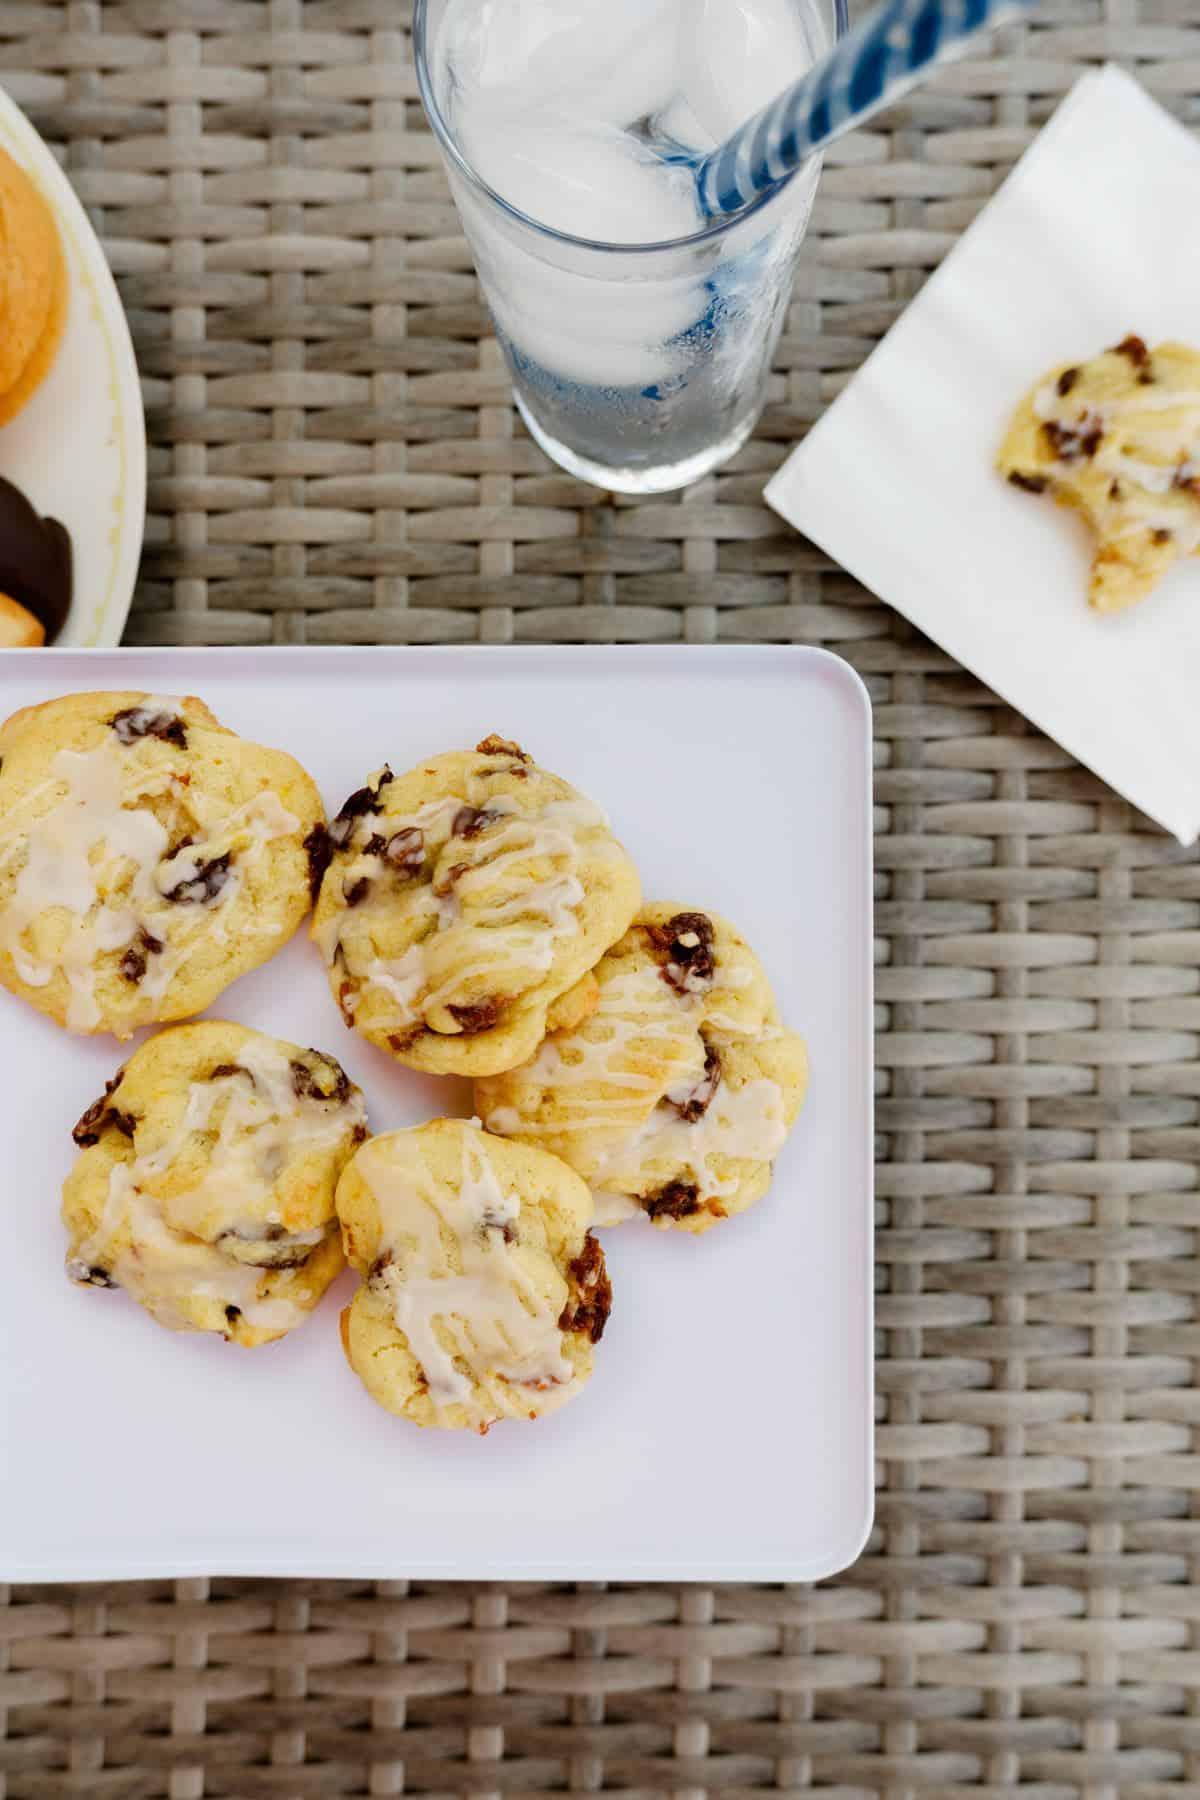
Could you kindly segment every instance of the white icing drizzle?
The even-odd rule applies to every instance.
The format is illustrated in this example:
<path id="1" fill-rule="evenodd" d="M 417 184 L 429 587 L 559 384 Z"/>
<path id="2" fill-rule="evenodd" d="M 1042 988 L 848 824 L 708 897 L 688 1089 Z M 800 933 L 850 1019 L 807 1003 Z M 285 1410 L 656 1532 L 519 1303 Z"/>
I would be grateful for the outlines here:
<path id="1" fill-rule="evenodd" d="M 1118 480 L 1129 481 L 1149 493 L 1162 494 L 1172 489 L 1180 472 L 1178 463 L 1168 466 L 1144 461 L 1124 453 L 1113 457 L 1105 457 L 1102 450 L 1097 456 L 1097 466 L 1107 470 L 1112 470 Z"/>
<path id="2" fill-rule="evenodd" d="M 1172 389 L 1167 381 L 1152 385 L 1138 385 L 1133 393 L 1094 404 L 1083 402 L 1074 387 L 1062 396 L 1054 383 L 1045 384 L 1034 394 L 1033 411 L 1038 420 L 1077 435 L 1096 427 L 1104 434 L 1093 455 L 1082 462 L 1074 457 L 1057 457 L 1048 467 L 1048 473 L 1068 486 L 1081 470 L 1118 484 L 1117 492 L 1088 500 L 1101 541 L 1121 540 L 1164 531 L 1170 534 L 1172 556 L 1190 554 L 1200 547 L 1200 502 L 1186 484 L 1195 478 L 1200 461 L 1200 440 L 1195 435 L 1200 391 Z M 1177 412 L 1188 416 L 1174 424 L 1158 425 L 1148 422 L 1146 415 Z M 1132 421 L 1126 432 L 1119 429 L 1122 421 Z"/>
<path id="3" fill-rule="evenodd" d="M 225 1256 L 212 1245 L 171 1231 L 157 1205 L 133 1183 L 128 1164 L 118 1164 L 112 1169 L 108 1203 L 100 1230 L 79 1250 L 80 1278 L 89 1265 L 106 1267 L 114 1279 L 162 1323 L 173 1330 L 198 1329 L 186 1306 L 196 1298 L 213 1300 L 222 1306 L 236 1306 L 252 1328 L 286 1332 L 304 1319 L 305 1310 L 287 1297 L 261 1298 L 259 1291 L 264 1271 Z M 104 1263 L 104 1248 L 112 1242 L 103 1226 L 112 1219 L 112 1229 L 125 1228 L 129 1248 Z M 68 1273 L 76 1273 L 74 1261 L 68 1263 Z"/>
<path id="4" fill-rule="evenodd" d="M 1103 417 L 1113 419 L 1144 413 L 1200 408 L 1200 390 L 1174 390 L 1165 384 L 1155 387 L 1140 387 L 1132 397 L 1105 399 Z M 1059 396 L 1055 384 L 1042 385 L 1035 394 L 1033 410 L 1040 421 L 1052 420 L 1062 423 L 1069 423 L 1064 413 L 1070 413 L 1070 393 L 1067 397 Z"/>
<path id="5" fill-rule="evenodd" d="M 1054 384 L 1046 384 L 1037 389 L 1034 396 L 1033 409 L 1035 416 L 1043 422 L 1057 417 L 1058 397 Z"/>
<path id="6" fill-rule="evenodd" d="M 305 1315 L 289 1298 L 260 1298 L 259 1287 L 269 1269 L 225 1251 L 220 1240 L 271 1241 L 262 1228 L 279 1220 L 269 1207 L 273 1186 L 288 1162 L 314 1149 L 334 1150 L 365 1117 L 363 1097 L 355 1090 L 339 1105 L 302 1099 L 294 1090 L 291 1060 L 272 1044 L 250 1040 L 237 1051 L 237 1067 L 249 1072 L 190 1083 L 183 1117 L 161 1145 L 111 1168 L 105 1210 L 95 1230 L 68 1262 L 69 1273 L 100 1266 L 165 1324 L 177 1329 L 196 1329 L 183 1308 L 188 1298 L 207 1297 L 238 1308 L 252 1326 L 287 1330 Z M 201 1135 L 209 1139 L 190 1183 L 181 1191 L 176 1164 Z M 313 1246 L 328 1235 L 324 1227 L 287 1234 L 287 1246 Z M 171 1176 L 169 1197 L 159 1198 L 155 1191 L 164 1176 Z"/>
<path id="7" fill-rule="evenodd" d="M 1118 528 L 1110 528 L 1107 535 L 1111 538 L 1123 539 L 1161 530 L 1169 532 L 1173 541 L 1173 549 L 1180 554 L 1189 554 L 1200 547 L 1200 508 L 1194 518 L 1175 510 L 1162 507 L 1147 506 L 1140 509 L 1136 517 Z"/>
<path id="8" fill-rule="evenodd" d="M 519 1196 L 502 1188 L 481 1131 L 463 1133 L 459 1187 L 436 1182 L 423 1159 L 419 1183 L 390 1156 L 386 1140 L 364 1145 L 354 1163 L 376 1199 L 381 1221 L 381 1250 L 395 1259 L 371 1279 L 387 1295 L 396 1323 L 424 1373 L 437 1423 L 447 1423 L 448 1408 L 464 1408 L 480 1429 L 503 1416 L 542 1414 L 566 1400 L 575 1374 L 563 1353 L 558 1311 L 530 1280 L 505 1232 L 520 1216 Z"/>
<path id="9" fill-rule="evenodd" d="M 455 1004 L 470 1004 L 476 982 L 495 984 L 504 992 L 535 983 L 552 968 L 557 942 L 579 932 L 584 889 L 579 877 L 579 833 L 607 824 L 602 810 L 581 796 L 548 802 L 535 813 L 523 812 L 509 795 L 487 799 L 485 810 L 495 816 L 481 839 L 452 838 L 454 818 L 469 802 L 459 796 L 431 802 L 404 816 L 369 815 L 356 826 L 356 839 L 416 829 L 423 833 L 433 864 L 442 858 L 461 866 L 440 894 L 428 882 L 416 889 L 389 890 L 384 860 L 363 854 L 338 865 L 346 889 L 364 875 L 373 882 L 364 903 L 350 911 L 339 908 L 313 932 L 327 963 L 332 967 L 340 946 L 360 993 L 346 995 L 346 1010 L 353 1012 L 368 991 L 388 1002 L 372 1023 L 377 1029 L 402 1031 Z M 346 945 L 352 918 L 369 925 L 372 910 L 401 907 L 422 933 L 398 959 Z M 591 842 L 591 855 L 617 856 L 622 853 L 611 839 Z M 480 955 L 464 960 L 476 932 L 482 931 Z M 530 864 L 548 862 L 551 872 L 531 879 Z"/>
<path id="10" fill-rule="evenodd" d="M 735 1090 L 722 1081 L 704 1114 L 694 1122 L 685 1121 L 673 1107 L 660 1105 L 640 1129 L 599 1156 L 595 1176 L 603 1187 L 635 1187 L 644 1183 L 646 1165 L 663 1163 L 672 1169 L 672 1178 L 695 1181 L 702 1201 L 727 1195 L 736 1189 L 740 1177 L 737 1170 L 720 1176 L 714 1159 L 746 1159 L 769 1162 L 783 1145 L 787 1132 L 782 1090 L 777 1082 L 761 1076 Z"/>
<path id="11" fill-rule="evenodd" d="M 60 972 L 69 986 L 67 1025 L 78 1032 L 94 1029 L 102 1018 L 95 991 L 98 957 L 127 949 L 144 926 L 164 948 L 148 960 L 142 991 L 155 1000 L 165 992 L 201 936 L 203 915 L 231 904 L 243 878 L 235 861 L 221 890 L 202 908 L 174 905 L 163 897 L 177 883 L 196 879 L 202 863 L 225 853 L 254 857 L 268 841 L 297 830 L 300 822 L 270 791 L 223 815 L 169 769 L 151 769 L 139 755 L 137 744 L 125 748 L 113 740 L 86 752 L 59 750 L 51 766 L 51 780 L 29 793 L 0 830 L 0 868 L 9 868 L 25 848 L 11 899 L 0 912 L 0 946 L 11 954 L 17 976 L 29 986 L 44 987 Z M 203 841 L 164 862 L 169 832 L 152 811 L 136 801 L 162 796 L 213 816 L 202 823 Z M 28 818 L 29 808 L 57 786 L 64 790 L 55 804 L 38 817 Z M 146 701 L 146 710 L 174 710 L 170 701 Z"/>
<path id="12" fill-rule="evenodd" d="M 1160 386 L 1138 388 L 1137 393 L 1124 399 L 1117 399 L 1106 403 L 1105 411 L 1111 417 L 1121 417 L 1136 414 L 1200 408 L 1200 390 L 1173 390 L 1165 383 Z"/>
<path id="13" fill-rule="evenodd" d="M 663 1097 L 662 1064 L 667 1061 L 694 1085 L 703 1074 L 703 1051 L 690 1014 L 692 1002 L 681 997 L 662 980 L 658 967 L 640 963 L 602 980 L 597 1008 L 579 1030 L 548 1036 L 520 1076 L 532 1087 L 552 1089 L 555 1101 L 555 1120 L 543 1126 L 525 1119 L 515 1107 L 499 1106 L 485 1116 L 485 1126 L 500 1135 L 561 1138 L 576 1135 L 611 1134 L 614 1126 L 638 1126 Z M 603 1136 L 593 1146 L 581 1147 L 578 1166 L 587 1179 L 597 1172 L 592 1161 L 601 1154 Z M 611 1092 L 604 1099 L 583 1091 L 599 1084 Z M 649 1054 L 638 1055 L 639 1046 L 648 1046 Z"/>
<path id="14" fill-rule="evenodd" d="M 94 993 L 95 957 L 102 952 L 123 949 L 137 932 L 139 911 L 148 908 L 152 898 L 151 877 L 167 842 L 167 830 L 148 809 L 122 807 L 120 755 L 107 745 L 90 752 L 59 751 L 53 762 L 53 775 L 67 787 L 64 799 L 26 829 L 28 853 L 18 874 L 12 901 L 0 915 L 0 943 L 11 952 L 18 977 L 31 986 L 47 986 L 57 969 L 64 973 L 70 988 L 68 1026 L 85 1031 L 99 1022 Z M 127 905 L 118 908 L 99 902 L 93 854 L 103 866 L 118 858 L 134 865 Z M 51 948 L 48 933 L 36 934 L 37 951 L 31 954 L 23 944 L 24 935 L 49 908 L 58 908 L 70 915 L 56 952 Z"/>
<path id="15" fill-rule="evenodd" d="M 396 1019 L 398 1023 L 407 1023 L 415 1016 L 418 999 L 426 982 L 426 959 L 423 944 L 415 943 L 399 959 L 372 958 L 365 966 L 364 980 L 367 986 L 382 990 L 395 1002 Z M 362 996 L 352 993 L 346 997 L 349 1009 L 354 1010 Z"/>
<path id="16" fill-rule="evenodd" d="M 701 1001 L 682 997 L 662 979 L 657 966 L 640 963 L 602 981 L 598 1007 L 580 1029 L 550 1036 L 520 1075 L 520 1087 L 553 1093 L 554 1115 L 545 1123 L 525 1116 L 517 1106 L 500 1104 L 485 1115 L 485 1126 L 498 1135 L 569 1143 L 568 1161 L 593 1185 L 597 1224 L 614 1223 L 638 1210 L 627 1197 L 644 1189 L 648 1165 L 670 1166 L 673 1178 L 695 1181 L 702 1201 L 727 1195 L 738 1186 L 738 1172 L 720 1174 L 717 1163 L 725 1158 L 770 1161 L 787 1136 L 783 1091 L 777 1082 L 762 1076 L 734 1090 L 721 1079 L 699 1120 L 686 1121 L 670 1101 L 683 1102 L 704 1087 L 704 1045 L 696 1026 L 705 1015 Z M 726 1019 L 721 1024 L 747 1042 L 780 1035 L 780 1027 L 753 1029 Z M 714 991 L 729 985 L 722 972 Z"/>

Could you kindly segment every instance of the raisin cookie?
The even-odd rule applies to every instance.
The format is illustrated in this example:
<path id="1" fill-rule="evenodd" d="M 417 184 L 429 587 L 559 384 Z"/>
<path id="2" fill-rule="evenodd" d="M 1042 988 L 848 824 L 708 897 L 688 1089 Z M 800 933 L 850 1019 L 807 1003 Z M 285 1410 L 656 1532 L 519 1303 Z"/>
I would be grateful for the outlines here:
<path id="1" fill-rule="evenodd" d="M 336 1200 L 347 1258 L 364 1279 L 341 1322 L 346 1359 L 379 1405 L 422 1426 L 485 1431 L 503 1418 L 537 1419 L 575 1396 L 592 1373 L 593 1351 L 608 1318 L 612 1294 L 601 1247 L 588 1232 L 593 1203 L 584 1182 L 556 1158 L 538 1150 L 488 1137 L 475 1122 L 444 1119 L 374 1139 L 359 1150 L 338 1183 Z"/>
<path id="2" fill-rule="evenodd" d="M 804 1040 L 782 1026 L 762 966 L 735 929 L 715 915 L 658 903 L 644 909 L 635 924 L 595 969 L 599 1002 L 580 1025 L 550 1034 L 534 1057 L 519 1069 L 475 1083 L 475 1108 L 489 1131 L 548 1149 L 578 1171 L 594 1190 L 597 1224 L 613 1224 L 644 1211 L 656 1225 L 698 1233 L 750 1206 L 767 1191 L 773 1160 L 800 1111 L 808 1081 Z"/>
<path id="3" fill-rule="evenodd" d="M 1172 564 L 1200 549 L 1200 352 L 1169 342 L 1149 350 L 1141 338 L 1134 336 L 1087 362 L 1060 365 L 1043 377 L 1019 406 L 998 456 L 998 469 L 1015 487 L 1047 495 L 1082 514 L 1097 538 L 1088 597 L 1093 608 L 1106 613 L 1140 602 Z"/>
<path id="4" fill-rule="evenodd" d="M 163 1325 L 174 1330 L 211 1332 L 250 1347 L 278 1338 L 303 1321 L 344 1265 L 333 1197 L 338 1178 L 366 1133 L 363 1097 L 331 1057 L 269 1038 L 233 1023 L 202 1022 L 162 1031 L 140 1047 L 74 1129 L 81 1153 L 63 1188 L 63 1217 L 70 1237 L 66 1272 L 79 1284 L 124 1289 Z"/>
<path id="5" fill-rule="evenodd" d="M 290 756 L 243 740 L 220 726 L 201 701 L 125 692 L 78 694 L 19 712 L 0 728 L 0 982 L 71 1030 L 129 1036 L 138 1026 L 200 1013 L 238 975 L 268 960 L 296 930 L 311 904 L 308 843 L 323 826 L 323 806 L 313 782 Z"/>
<path id="6" fill-rule="evenodd" d="M 516 745 L 491 736 L 474 751 L 442 754 L 397 778 L 385 767 L 349 798 L 328 831 L 329 866 L 322 884 L 312 929 L 346 1022 L 406 1065 L 432 1073 L 484 1075 L 513 1067 L 530 1055 L 546 1031 L 549 1012 L 625 931 L 639 904 L 638 875 L 598 809 L 560 778 L 539 768 Z"/>

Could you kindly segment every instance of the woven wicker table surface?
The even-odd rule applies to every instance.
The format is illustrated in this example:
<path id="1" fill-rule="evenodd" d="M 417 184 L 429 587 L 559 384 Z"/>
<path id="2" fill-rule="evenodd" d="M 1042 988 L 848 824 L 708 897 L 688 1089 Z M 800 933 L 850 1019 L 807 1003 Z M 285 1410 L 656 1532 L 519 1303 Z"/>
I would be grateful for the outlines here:
<path id="1" fill-rule="evenodd" d="M 856 1567 L 817 1588 L 516 1586 L 221 1580 L 10 1589 L 0 1610 L 0 1796 L 312 1797 L 414 1793 L 819 1788 L 840 1795 L 989 1795 L 1019 1782 L 1031 1799 L 1200 1792 L 1200 1548 L 1195 1231 L 1200 1118 L 1200 867 L 762 507 L 762 484 L 934 268 L 1083 67 L 1118 58 L 1185 121 L 1200 114 L 1200 0 L 1058 0 L 831 155 L 761 427 L 734 465 L 680 498 L 618 504 L 551 469 L 521 431 L 414 85 L 403 0 L 2 0 L 0 79 L 57 149 L 100 230 L 127 305 L 144 380 L 151 451 L 148 542 L 130 643 L 794 641 L 824 644 L 852 661 L 872 688 L 878 737 L 879 1479 L 877 1529 Z"/>

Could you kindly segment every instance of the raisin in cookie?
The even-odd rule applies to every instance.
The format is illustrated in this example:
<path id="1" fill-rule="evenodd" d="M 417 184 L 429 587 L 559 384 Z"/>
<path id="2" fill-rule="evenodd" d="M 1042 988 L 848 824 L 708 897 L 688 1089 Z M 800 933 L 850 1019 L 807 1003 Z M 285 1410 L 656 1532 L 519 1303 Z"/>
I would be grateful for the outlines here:
<path id="1" fill-rule="evenodd" d="M 804 1040 L 781 1025 L 762 966 L 736 931 L 716 915 L 658 903 L 648 907 L 594 970 L 599 1002 L 580 1025 L 551 1034 L 531 1060 L 517 1070 L 475 1083 L 475 1108 L 489 1131 L 546 1148 L 575 1168 L 594 1190 L 599 1225 L 616 1223 L 642 1210 L 658 1225 L 698 1233 L 752 1205 L 767 1190 L 773 1160 L 800 1111 L 808 1079 Z"/>
<path id="2" fill-rule="evenodd" d="M 490 1138 L 473 1122 L 444 1119 L 374 1139 L 358 1152 L 338 1183 L 336 1201 L 348 1260 L 364 1279 L 341 1323 L 346 1358 L 377 1403 L 421 1426 L 481 1431 L 502 1418 L 539 1418 L 575 1396 L 592 1373 L 594 1348 L 604 1330 L 612 1296 L 601 1247 L 587 1232 L 593 1205 L 583 1180 L 545 1151 Z"/>
<path id="3" fill-rule="evenodd" d="M 268 960 L 296 930 L 311 904 L 306 839 L 324 824 L 320 797 L 310 778 L 290 756 L 243 740 L 220 726 L 201 701 L 125 692 L 77 694 L 14 714 L 0 729 L 0 982 L 71 1030 L 129 1036 L 138 1026 L 202 1012 L 236 976 Z"/>
<path id="4" fill-rule="evenodd" d="M 998 469 L 1018 488 L 1047 495 L 1082 514 L 1097 538 L 1089 591 L 1090 606 L 1104 613 L 1126 608 L 1145 598 L 1157 581 L 1177 561 L 1200 549 L 1200 352 L 1169 342 L 1150 351 L 1139 337 L 1131 336 L 1090 361 L 1053 368 L 1021 402 L 998 456 Z"/>
<path id="5" fill-rule="evenodd" d="M 212 1332 L 249 1347 L 278 1338 L 304 1320 L 344 1264 L 333 1201 L 337 1179 L 366 1133 L 363 1097 L 331 1057 L 269 1038 L 238 1025 L 203 1021 L 161 1032 L 139 1048 L 74 1130 L 82 1152 L 64 1186 L 63 1215 L 70 1239 L 66 1271 L 77 1283 L 124 1289 L 168 1329 Z"/>
<path id="6" fill-rule="evenodd" d="M 548 1013 L 625 930 L 639 905 L 639 878 L 599 810 L 564 781 L 536 766 L 516 745 L 492 737 L 474 751 L 442 754 L 397 778 L 386 767 L 352 795 L 328 830 L 330 863 L 322 885 L 311 932 L 328 965 L 331 986 L 348 1023 L 410 1067 L 434 1073 L 488 1074 L 515 1066 L 529 1056 L 546 1031 Z"/>

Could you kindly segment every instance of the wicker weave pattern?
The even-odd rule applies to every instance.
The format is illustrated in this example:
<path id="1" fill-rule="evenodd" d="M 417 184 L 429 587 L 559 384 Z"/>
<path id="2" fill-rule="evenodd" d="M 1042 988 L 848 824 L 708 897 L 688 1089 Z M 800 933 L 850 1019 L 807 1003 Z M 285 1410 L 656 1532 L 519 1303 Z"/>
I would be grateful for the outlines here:
<path id="1" fill-rule="evenodd" d="M 617 505 L 553 471 L 521 434 L 415 90 L 402 0 L 3 0 L 0 73 L 65 159 L 106 240 L 136 334 L 151 424 L 151 521 L 131 642 L 792 640 L 828 644 L 865 673 L 878 707 L 880 1095 L 880 1506 L 873 1544 L 852 1572 L 815 1590 L 478 1587 L 207 1581 L 12 1591 L 0 1636 L 0 1797 L 122 1800 L 670 1789 L 684 1795 L 817 1785 L 838 1796 L 994 1796 L 1018 1781 L 1032 1800 L 1200 1793 L 1200 1555 L 1195 1220 L 1200 1124 L 1200 869 L 762 508 L 761 485 L 974 214 L 1084 65 L 1121 58 L 1186 120 L 1200 109 L 1200 10 L 1193 0 L 1046 0 L 1038 16 L 831 157 L 762 428 L 733 468 L 677 500 Z"/>

